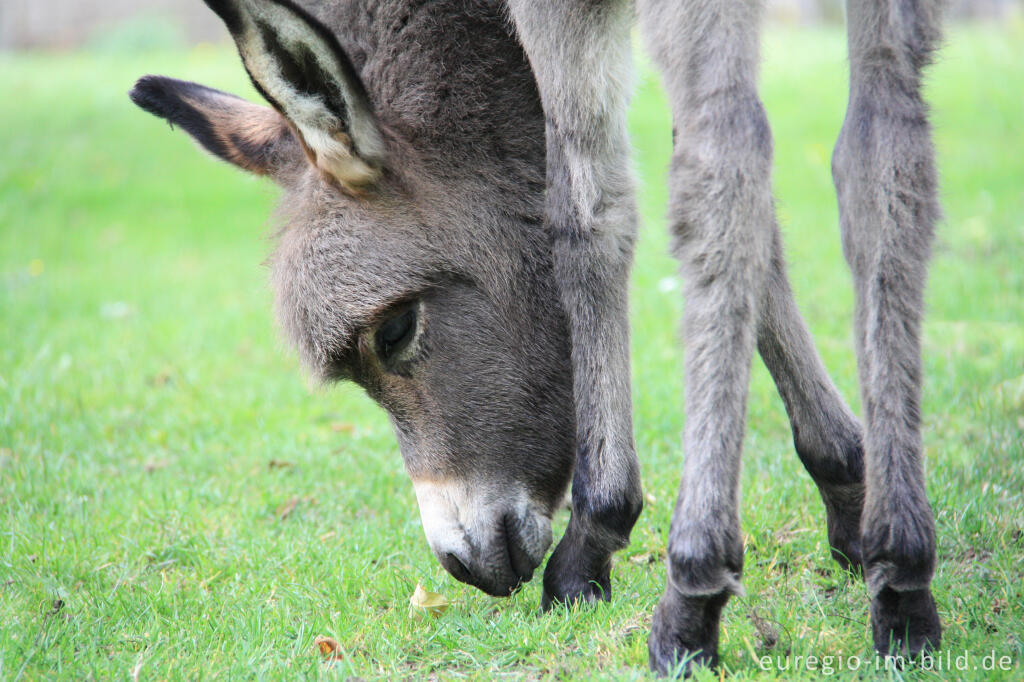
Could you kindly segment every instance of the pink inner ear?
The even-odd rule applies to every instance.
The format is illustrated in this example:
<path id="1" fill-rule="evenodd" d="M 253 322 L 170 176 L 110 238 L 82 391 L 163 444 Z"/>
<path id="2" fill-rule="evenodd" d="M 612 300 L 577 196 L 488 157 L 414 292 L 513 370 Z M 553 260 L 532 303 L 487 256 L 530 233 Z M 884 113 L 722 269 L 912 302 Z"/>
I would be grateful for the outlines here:
<path id="1" fill-rule="evenodd" d="M 130 94 L 132 101 L 145 110 L 185 130 L 202 148 L 221 159 L 254 173 L 274 177 L 296 167 L 303 159 L 297 134 L 292 130 L 285 118 L 273 109 L 246 101 L 233 95 L 198 84 L 159 76 L 146 76 L 138 81 Z"/>
<path id="2" fill-rule="evenodd" d="M 287 120 L 273 109 L 233 98 L 224 98 L 223 101 L 190 102 L 200 111 L 206 115 L 214 132 L 222 143 L 227 160 L 251 172 L 262 175 L 274 174 L 275 170 L 294 163 L 297 159 L 298 138 Z"/>

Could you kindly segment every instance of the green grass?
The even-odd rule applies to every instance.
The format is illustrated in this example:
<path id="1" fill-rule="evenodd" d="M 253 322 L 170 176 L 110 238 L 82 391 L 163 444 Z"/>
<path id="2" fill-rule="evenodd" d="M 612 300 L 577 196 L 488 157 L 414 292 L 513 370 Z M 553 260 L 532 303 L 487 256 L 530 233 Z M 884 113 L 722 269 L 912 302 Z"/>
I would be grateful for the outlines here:
<path id="1" fill-rule="evenodd" d="M 538 615 L 539 580 L 508 600 L 494 600 L 447 577 L 424 542 L 412 491 L 384 413 L 353 386 L 311 391 L 274 329 L 264 267 L 273 188 L 199 155 L 185 137 L 132 107 L 124 93 L 142 71 L 166 73 L 253 95 L 234 54 L 222 47 L 124 57 L 94 54 L 0 56 L 0 561 L 0 678 L 218 678 L 358 675 L 364 677 L 646 677 L 646 628 L 664 581 L 663 552 L 681 464 L 681 353 L 676 334 L 682 305 L 663 220 L 670 133 L 663 97 L 650 71 L 642 71 L 632 117 L 644 222 L 634 278 L 633 301 L 636 434 L 649 500 L 628 548 L 616 557 L 613 604 Z M 929 80 L 946 216 L 937 237 L 924 330 L 924 412 L 929 494 L 937 516 L 940 561 L 934 585 L 949 651 L 979 665 L 990 651 L 1011 657 L 1017 677 L 1024 659 L 1024 117 L 1024 25 L 955 28 Z M 786 419 L 767 372 L 755 361 L 743 477 L 747 596 L 729 604 L 722 629 L 723 669 L 738 678 L 758 676 L 761 655 L 871 656 L 864 585 L 838 571 L 828 557 L 821 504 L 793 452 Z M 857 406 L 855 361 L 851 340 L 852 288 L 841 254 L 828 160 L 845 104 L 845 57 L 841 30 L 774 31 L 766 37 L 763 93 L 777 140 L 775 182 L 795 293 L 840 390 Z M 455 605 L 438 620 L 411 620 L 406 603 L 417 582 L 448 595 Z M 312 649 L 318 633 L 340 640 L 346 660 L 328 671 Z M 276 512 L 295 496 L 299 505 L 283 520 Z M 939 677 L 916 670 L 908 678 Z"/>

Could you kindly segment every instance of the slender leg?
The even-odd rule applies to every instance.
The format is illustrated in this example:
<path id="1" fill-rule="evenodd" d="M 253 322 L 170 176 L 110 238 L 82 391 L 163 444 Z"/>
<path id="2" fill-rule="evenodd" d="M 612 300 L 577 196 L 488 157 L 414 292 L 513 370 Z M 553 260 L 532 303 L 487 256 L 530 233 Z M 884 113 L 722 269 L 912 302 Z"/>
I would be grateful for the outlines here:
<path id="1" fill-rule="evenodd" d="M 833 557 L 845 568 L 856 570 L 861 567 L 860 522 L 864 493 L 863 451 L 860 425 L 841 397 L 825 370 L 808 331 L 798 311 L 786 277 L 780 234 L 776 225 L 772 232 L 772 255 L 758 329 L 758 347 L 762 358 L 770 372 L 782 397 L 790 419 L 796 451 L 818 487 L 826 508 L 828 536 Z"/>
<path id="2" fill-rule="evenodd" d="M 577 455 L 573 484 L 572 516 L 566 532 L 548 562 L 544 577 L 543 607 L 576 600 L 609 599 L 611 554 L 625 546 L 643 504 L 632 427 L 628 315 L 628 282 L 636 231 L 636 213 L 629 167 L 629 143 L 625 121 L 631 73 L 630 6 L 625 0 L 511 0 L 508 6 L 536 76 L 546 115 L 547 145 L 547 189 L 546 220 L 553 242 L 554 263 L 570 325 L 577 425 Z"/>
<path id="3" fill-rule="evenodd" d="M 921 368 L 919 332 L 927 265 L 934 224 L 940 213 L 927 109 L 920 92 L 921 73 L 938 42 L 941 3 L 924 0 L 848 0 L 848 31 L 851 73 L 848 112 L 833 155 L 833 172 L 839 201 L 844 253 L 852 271 L 857 295 L 855 326 L 862 400 L 865 414 L 865 464 L 866 494 L 861 529 L 865 577 L 872 600 L 871 615 L 875 648 L 881 652 L 899 650 L 911 654 L 940 643 L 941 629 L 929 586 L 935 568 L 935 528 L 925 491 L 920 430 L 920 396 Z"/>
<path id="4" fill-rule="evenodd" d="M 740 592 L 743 551 L 738 512 L 740 459 L 750 368 L 771 260 L 773 226 L 770 178 L 772 143 L 767 118 L 756 92 L 760 3 L 747 0 L 648 0 L 640 4 L 640 16 L 654 60 L 660 67 L 673 110 L 676 138 L 670 178 L 670 221 L 684 280 L 685 402 L 684 462 L 682 483 L 672 520 L 668 550 L 668 584 L 655 613 L 649 643 L 651 668 L 664 673 L 684 657 L 692 654 L 694 663 L 716 663 L 720 612 L 730 594 Z"/>

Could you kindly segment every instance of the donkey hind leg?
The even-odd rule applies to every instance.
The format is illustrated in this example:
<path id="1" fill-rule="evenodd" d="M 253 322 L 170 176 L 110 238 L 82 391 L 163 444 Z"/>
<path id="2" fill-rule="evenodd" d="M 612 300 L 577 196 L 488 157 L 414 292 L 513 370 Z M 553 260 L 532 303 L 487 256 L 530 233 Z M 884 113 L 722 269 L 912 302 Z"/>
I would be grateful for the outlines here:
<path id="1" fill-rule="evenodd" d="M 828 539 L 833 557 L 845 568 L 858 571 L 861 566 L 860 523 L 864 492 L 863 449 L 860 425 L 841 397 L 825 370 L 808 331 L 797 308 L 786 276 L 781 237 L 777 226 L 773 224 L 771 260 L 758 328 L 758 349 L 775 382 L 789 415 L 796 451 L 818 487 L 826 509 Z"/>
<path id="2" fill-rule="evenodd" d="M 865 417 L 865 502 L 861 528 L 865 576 L 871 599 L 871 617 L 875 649 L 882 653 L 898 651 L 912 655 L 940 644 L 941 628 L 929 586 L 935 567 L 935 527 L 924 484 L 919 414 L 921 370 L 919 331 L 927 263 L 934 224 L 939 214 L 936 174 L 926 107 L 920 95 L 921 73 L 939 40 L 940 3 L 899 0 L 850 0 L 847 13 L 851 72 L 848 111 L 833 155 L 833 172 L 839 200 L 844 253 L 852 271 L 857 295 L 855 326 L 859 374 Z"/>
<path id="3" fill-rule="evenodd" d="M 730 594 L 740 592 L 743 551 L 738 512 L 740 460 L 750 369 L 770 261 L 773 224 L 770 179 L 772 145 L 768 121 L 756 91 L 760 3 L 743 0 L 647 0 L 640 3 L 640 16 L 649 49 L 662 74 L 673 110 L 676 138 L 671 171 L 670 219 L 684 280 L 685 422 L 683 477 L 669 534 L 667 587 L 655 612 L 649 643 L 651 668 L 664 674 L 680 662 L 715 664 L 720 612 Z"/>
<path id="4" fill-rule="evenodd" d="M 576 409 L 577 454 L 572 491 L 572 513 L 567 530 L 545 567 L 542 607 L 579 600 L 610 599 L 611 553 L 625 546 L 643 503 L 632 426 L 628 314 L 628 281 L 636 232 L 636 214 L 629 165 L 629 144 L 626 122 L 631 64 L 630 28 L 632 12 L 627 0 L 509 0 L 511 14 L 538 81 L 546 118 L 547 150 L 547 194 L 545 219 L 553 241 L 554 266 L 570 326 Z"/>

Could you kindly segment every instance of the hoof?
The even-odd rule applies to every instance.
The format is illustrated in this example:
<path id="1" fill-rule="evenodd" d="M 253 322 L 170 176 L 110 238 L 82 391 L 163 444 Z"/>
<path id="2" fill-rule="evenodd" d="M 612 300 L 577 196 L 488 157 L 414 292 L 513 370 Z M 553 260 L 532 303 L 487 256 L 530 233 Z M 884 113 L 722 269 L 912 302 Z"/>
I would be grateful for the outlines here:
<path id="1" fill-rule="evenodd" d="M 842 569 L 858 575 L 863 575 L 863 561 L 859 523 L 859 515 L 855 516 L 851 514 L 835 514 L 829 509 L 827 519 L 828 537 L 831 555 Z"/>
<path id="2" fill-rule="evenodd" d="M 657 674 L 689 677 L 695 666 L 715 667 L 718 663 L 717 645 L 721 611 L 729 597 L 728 593 L 706 596 L 691 597 L 679 595 L 669 586 L 656 608 L 648 643 L 650 669 Z"/>
<path id="3" fill-rule="evenodd" d="M 556 605 L 571 606 L 576 603 L 606 601 L 611 601 L 610 569 L 611 565 L 610 557 L 601 562 L 583 561 L 571 550 L 569 545 L 560 544 L 550 558 L 544 573 L 541 609 L 546 612 Z M 602 568 L 588 570 L 583 569 L 588 565 L 592 566 L 597 562 Z"/>
<path id="4" fill-rule="evenodd" d="M 941 627 L 934 600 L 928 588 L 899 592 L 885 586 L 871 602 L 871 620 L 875 650 L 882 656 L 895 655 L 912 658 L 924 651 L 937 649 L 941 643 Z"/>
<path id="5" fill-rule="evenodd" d="M 822 489 L 822 495 L 825 503 L 827 532 L 831 554 L 834 560 L 845 570 L 863 575 L 863 556 L 860 525 L 863 506 L 863 485 L 859 483 L 830 489 Z"/>

